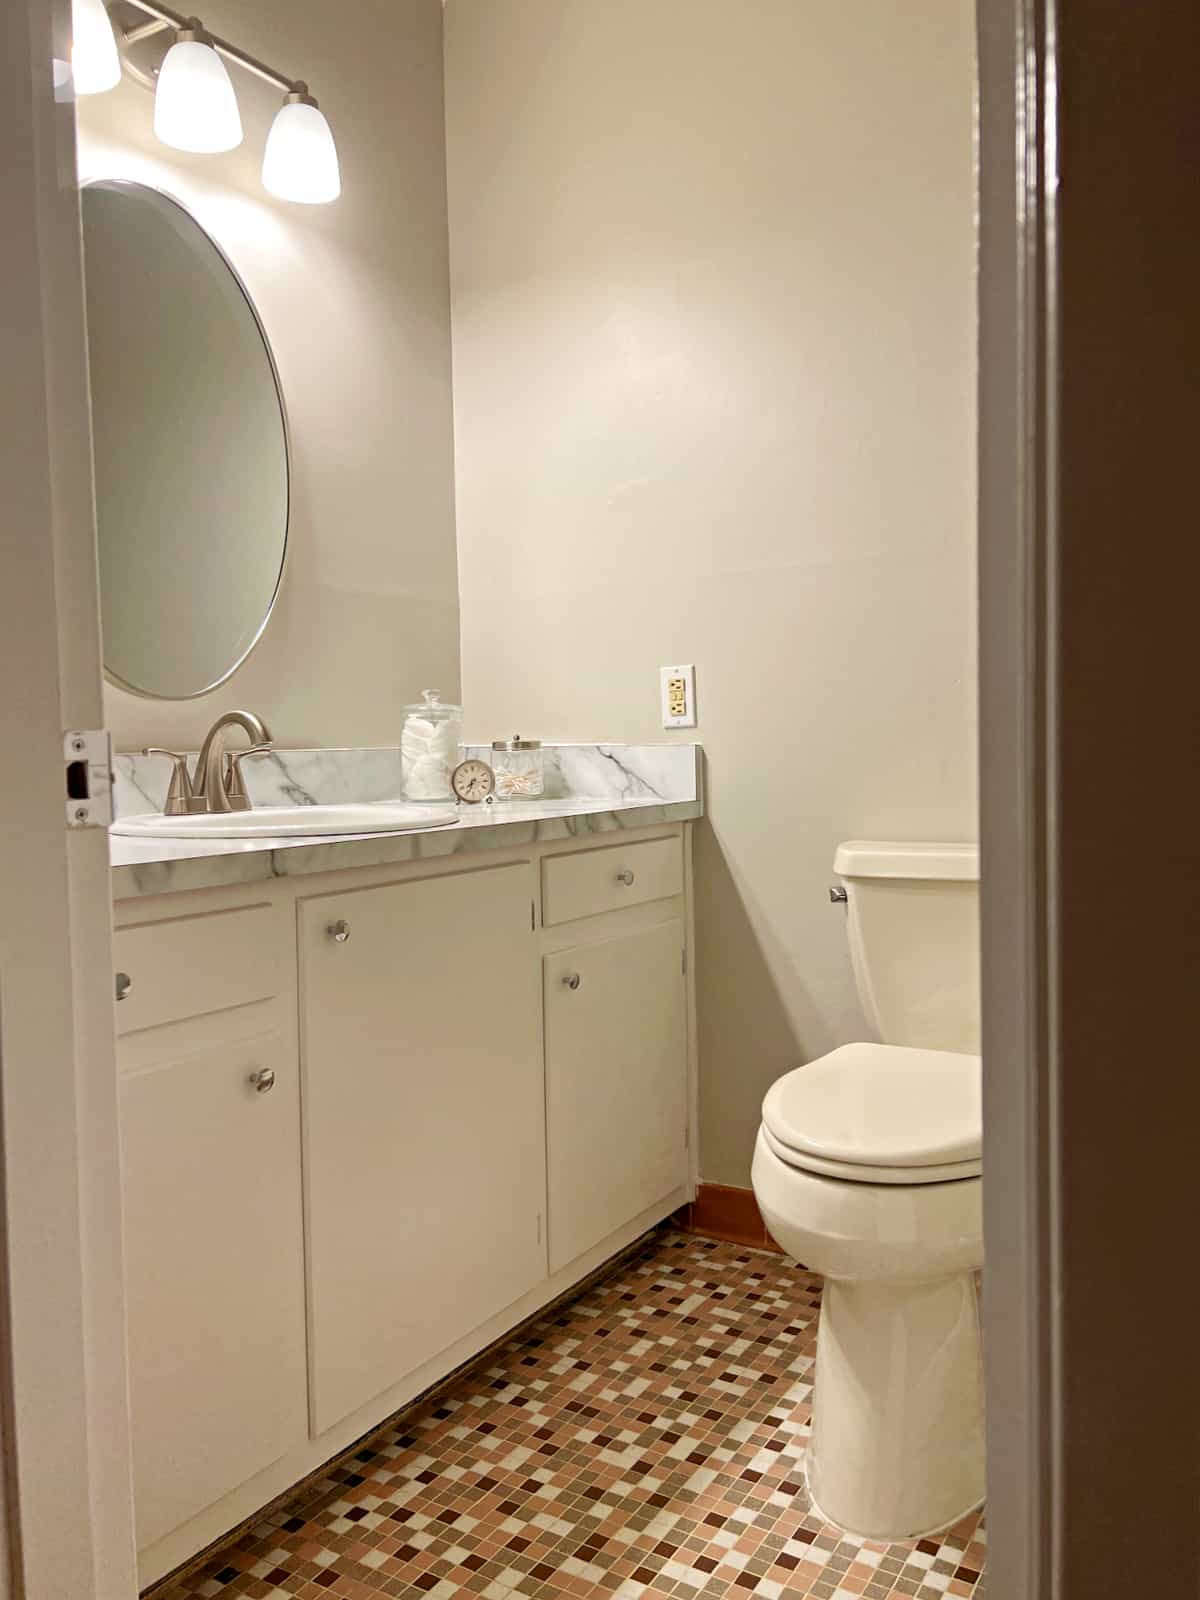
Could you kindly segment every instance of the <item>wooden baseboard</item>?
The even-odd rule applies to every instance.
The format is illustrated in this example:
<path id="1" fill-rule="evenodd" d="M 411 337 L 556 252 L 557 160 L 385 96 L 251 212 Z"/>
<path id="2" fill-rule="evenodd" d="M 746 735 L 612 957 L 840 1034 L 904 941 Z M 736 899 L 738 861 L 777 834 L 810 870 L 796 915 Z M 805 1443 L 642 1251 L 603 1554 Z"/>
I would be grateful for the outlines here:
<path id="1" fill-rule="evenodd" d="M 685 1231 L 701 1236 L 750 1247 L 779 1252 L 779 1247 L 767 1233 L 752 1189 L 701 1182 L 695 1199 L 675 1214 L 675 1223 Z"/>

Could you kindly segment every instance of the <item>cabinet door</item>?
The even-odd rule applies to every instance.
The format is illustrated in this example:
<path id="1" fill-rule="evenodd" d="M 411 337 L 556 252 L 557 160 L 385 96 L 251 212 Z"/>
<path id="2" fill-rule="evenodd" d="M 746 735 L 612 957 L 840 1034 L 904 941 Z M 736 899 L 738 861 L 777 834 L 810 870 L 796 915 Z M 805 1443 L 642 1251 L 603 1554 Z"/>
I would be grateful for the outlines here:
<path id="1" fill-rule="evenodd" d="M 686 1181 L 686 1037 L 682 923 L 671 921 L 599 943 L 582 945 L 547 958 L 544 964 L 549 1181 L 550 1269 L 555 1272 Z"/>
<path id="2" fill-rule="evenodd" d="M 534 871 L 527 862 L 310 899 L 300 909 L 302 963 L 313 1427 L 318 1434 L 452 1344 L 545 1277 L 544 1089 L 540 1053 L 536 954 L 531 922 Z"/>
<path id="3" fill-rule="evenodd" d="M 306 1430 L 303 1267 L 297 1066 L 275 1031 L 254 1037 L 195 1044 L 189 1053 L 124 1067 L 120 1090 L 130 1373 L 138 1544 L 145 1548 L 304 1440 Z M 260 1093 L 252 1076 L 273 1071 L 272 1086 Z"/>

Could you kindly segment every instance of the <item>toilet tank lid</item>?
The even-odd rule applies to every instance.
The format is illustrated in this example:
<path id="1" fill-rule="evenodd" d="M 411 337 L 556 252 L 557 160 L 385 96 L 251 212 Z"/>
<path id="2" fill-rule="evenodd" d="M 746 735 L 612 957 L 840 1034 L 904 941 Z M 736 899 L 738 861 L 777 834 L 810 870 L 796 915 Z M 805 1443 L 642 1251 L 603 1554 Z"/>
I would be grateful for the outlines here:
<path id="1" fill-rule="evenodd" d="M 834 861 L 834 870 L 844 878 L 875 878 L 973 881 L 979 878 L 979 847 L 972 843 L 906 842 L 851 840 L 838 845 Z"/>

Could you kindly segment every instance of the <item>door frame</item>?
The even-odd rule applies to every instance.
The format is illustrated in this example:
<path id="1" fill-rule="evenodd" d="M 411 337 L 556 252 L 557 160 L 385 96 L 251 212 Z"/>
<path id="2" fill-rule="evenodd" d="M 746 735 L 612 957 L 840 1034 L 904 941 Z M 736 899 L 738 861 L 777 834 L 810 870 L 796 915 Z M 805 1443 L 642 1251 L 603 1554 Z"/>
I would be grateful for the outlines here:
<path id="1" fill-rule="evenodd" d="M 0 306 L 0 481 L 4 487 L 0 572 L 0 880 L 4 914 L 0 919 L 0 1417 L 2 1421 L 5 1560 L 0 1561 L 0 1593 L 31 1600 L 130 1600 L 137 1594 L 129 1445 L 107 844 L 105 830 L 67 827 L 63 732 L 104 725 L 80 230 L 72 98 L 53 86 L 52 62 L 69 60 L 68 0 L 14 0 L 0 9 L 0 213 L 4 220 L 4 294 Z"/>
<path id="2" fill-rule="evenodd" d="M 1052 267 L 1054 189 L 1047 182 L 1047 49 L 1044 7 L 1035 0 L 976 0 L 979 74 L 979 591 L 981 926 L 984 1089 L 984 1306 L 988 1471 L 988 1590 L 999 1600 L 1049 1600 L 1054 1593 L 1052 1553 L 1052 1069 L 1048 979 L 1053 946 L 1050 700 L 1047 575 L 1053 532 L 1048 476 L 1054 378 Z"/>
<path id="3" fill-rule="evenodd" d="M 1180 1248 L 1194 1230 L 1200 1080 L 1190 1001 L 1200 960 L 1200 836 L 1194 824 L 1200 750 L 1195 639 L 1200 570 L 1195 511 L 1195 373 L 1200 341 L 1196 152 L 1200 148 L 1199 13 L 1168 0 L 977 0 L 980 77 L 980 519 L 981 789 L 989 1593 L 997 1600 L 1112 1600 L 1131 1594 L 1194 1600 L 1200 1586 L 1196 1274 Z"/>

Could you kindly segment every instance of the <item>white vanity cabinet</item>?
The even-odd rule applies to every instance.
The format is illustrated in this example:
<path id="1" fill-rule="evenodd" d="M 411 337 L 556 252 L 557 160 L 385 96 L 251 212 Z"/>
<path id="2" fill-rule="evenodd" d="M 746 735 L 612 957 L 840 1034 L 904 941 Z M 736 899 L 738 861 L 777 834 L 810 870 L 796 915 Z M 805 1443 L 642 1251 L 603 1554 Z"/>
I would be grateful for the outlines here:
<path id="1" fill-rule="evenodd" d="M 682 921 L 671 919 L 646 928 L 574 947 L 544 958 L 547 1142 L 549 1160 L 550 1270 L 557 1271 L 686 1180 L 687 1151 L 686 1048 Z"/>
<path id="2" fill-rule="evenodd" d="M 538 953 L 533 923 L 534 869 L 527 861 L 303 900 L 299 907 L 302 1035 L 309 1235 L 313 1431 L 323 1431 L 526 1293 L 545 1276 L 545 1149 L 542 1067 L 537 1009 Z"/>
<path id="3" fill-rule="evenodd" d="M 682 847 L 677 836 L 547 857 L 542 863 L 543 919 L 546 926 L 543 984 L 551 1272 L 558 1271 L 613 1232 L 616 1227 L 688 1181 L 688 1077 Z"/>
<path id="4" fill-rule="evenodd" d="M 306 1434 L 303 1244 L 299 1139 L 299 1075 L 293 1039 L 279 1000 L 281 919 L 270 907 L 260 906 L 118 930 L 114 940 L 118 968 L 130 979 L 127 996 L 117 1007 L 126 1274 L 136 1517 L 139 1546 L 150 1545 L 302 1442 Z"/>
<path id="5" fill-rule="evenodd" d="M 692 1196 L 688 1130 L 694 1088 L 688 980 L 688 828 L 666 823 L 632 832 L 489 849 L 483 843 L 410 862 L 276 876 L 270 882 L 133 898 L 116 903 L 115 964 L 131 980 L 115 1009 L 119 1038 L 129 1336 L 141 1582 L 150 1584 L 335 1456 L 386 1417 L 554 1299 Z"/>

